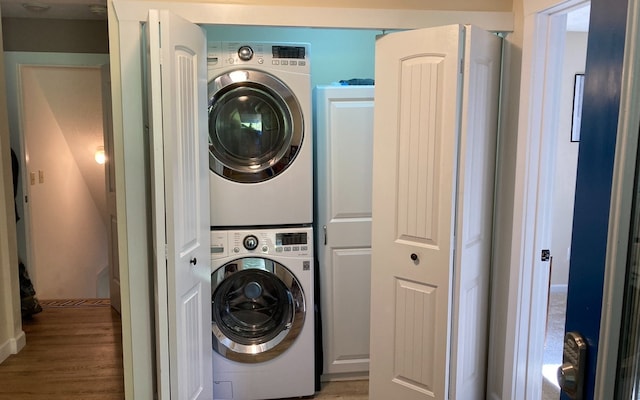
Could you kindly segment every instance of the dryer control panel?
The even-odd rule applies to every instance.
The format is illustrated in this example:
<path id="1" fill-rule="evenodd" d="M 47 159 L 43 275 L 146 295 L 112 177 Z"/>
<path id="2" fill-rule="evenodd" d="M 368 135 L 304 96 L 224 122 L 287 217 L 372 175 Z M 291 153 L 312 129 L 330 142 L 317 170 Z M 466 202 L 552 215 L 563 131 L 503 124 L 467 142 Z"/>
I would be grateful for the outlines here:
<path id="1" fill-rule="evenodd" d="M 209 41 L 207 45 L 207 61 L 210 70 L 218 68 L 236 66 L 243 67 L 255 65 L 256 66 L 302 73 L 310 73 L 309 44 L 305 43 L 286 43 L 252 42 Z"/>
<path id="2" fill-rule="evenodd" d="M 248 230 L 213 230 L 210 232 L 211 246 L 211 259 L 213 260 L 222 258 L 252 254 L 270 254 L 287 257 L 298 257 L 303 256 L 308 257 L 313 254 L 313 230 L 309 227 L 301 228 L 264 229 Z"/>

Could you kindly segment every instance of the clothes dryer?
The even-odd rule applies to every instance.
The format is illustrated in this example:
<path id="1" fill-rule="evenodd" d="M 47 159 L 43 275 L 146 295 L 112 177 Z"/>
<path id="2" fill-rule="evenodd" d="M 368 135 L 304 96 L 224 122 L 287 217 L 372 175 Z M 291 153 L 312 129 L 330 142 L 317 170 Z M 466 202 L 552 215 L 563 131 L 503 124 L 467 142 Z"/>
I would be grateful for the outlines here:
<path id="1" fill-rule="evenodd" d="M 211 227 L 232 227 L 298 224 L 311 224 L 313 211 L 313 183 L 311 110 L 311 89 L 309 45 L 299 43 L 227 42 L 208 42 L 209 139 L 211 208 Z"/>
<path id="2" fill-rule="evenodd" d="M 313 395 L 315 391 L 314 300 L 313 234 L 312 227 L 250 230 L 211 230 L 212 284 L 212 329 L 214 400 L 242 400 L 275 399 Z"/>

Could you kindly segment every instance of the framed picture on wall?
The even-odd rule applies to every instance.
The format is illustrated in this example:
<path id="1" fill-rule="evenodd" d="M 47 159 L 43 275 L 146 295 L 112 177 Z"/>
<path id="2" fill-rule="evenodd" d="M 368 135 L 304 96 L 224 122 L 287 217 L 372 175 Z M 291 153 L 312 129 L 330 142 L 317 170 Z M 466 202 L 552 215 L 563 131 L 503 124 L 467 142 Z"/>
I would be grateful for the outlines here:
<path id="1" fill-rule="evenodd" d="M 572 117 L 571 136 L 571 142 L 579 142 L 580 140 L 581 117 L 582 113 L 583 94 L 584 88 L 584 74 L 576 74 L 574 84 L 573 109 Z"/>

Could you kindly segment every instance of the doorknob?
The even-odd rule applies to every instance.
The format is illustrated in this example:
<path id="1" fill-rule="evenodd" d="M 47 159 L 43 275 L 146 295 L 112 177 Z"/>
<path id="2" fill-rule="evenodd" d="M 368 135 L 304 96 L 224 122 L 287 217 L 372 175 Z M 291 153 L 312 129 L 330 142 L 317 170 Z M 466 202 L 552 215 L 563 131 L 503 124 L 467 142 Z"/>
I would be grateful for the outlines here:
<path id="1" fill-rule="evenodd" d="M 190 259 L 190 264 L 193 264 L 195 266 L 197 264 L 197 260 L 196 257 L 192 257 L 194 258 Z"/>
<path id="2" fill-rule="evenodd" d="M 411 260 L 417 265 L 419 262 L 419 258 L 417 254 L 416 253 L 412 253 L 410 256 Z"/>

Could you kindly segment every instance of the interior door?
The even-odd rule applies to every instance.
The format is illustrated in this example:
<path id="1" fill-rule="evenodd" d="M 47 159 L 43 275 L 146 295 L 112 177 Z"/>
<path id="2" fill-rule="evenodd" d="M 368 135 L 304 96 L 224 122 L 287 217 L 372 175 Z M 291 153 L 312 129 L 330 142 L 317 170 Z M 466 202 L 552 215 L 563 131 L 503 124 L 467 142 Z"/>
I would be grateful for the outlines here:
<path id="1" fill-rule="evenodd" d="M 490 303 L 489 289 L 491 281 L 491 266 L 496 148 L 500 81 L 500 68 L 502 41 L 495 35 L 473 26 L 466 26 L 464 41 L 464 62 L 461 104 L 461 115 L 457 185 L 456 224 L 453 279 L 451 365 L 450 399 L 484 399 L 486 390 L 488 327 Z"/>
<path id="2" fill-rule="evenodd" d="M 456 25 L 390 34 L 378 39 L 376 46 L 376 77 L 374 123 L 371 314 L 370 399 L 447 399 L 451 396 L 468 399 L 484 399 L 485 364 L 484 359 L 487 316 L 488 282 L 475 279 L 488 273 L 491 237 L 494 153 L 497 113 L 500 40 L 496 36 L 464 26 Z M 485 40 L 473 41 L 475 35 L 482 35 Z"/>
<path id="3" fill-rule="evenodd" d="M 171 399 L 197 399 L 208 400 L 212 398 L 212 368 L 210 280 L 209 228 L 208 149 L 206 79 L 206 37 L 199 27 L 164 10 L 150 10 L 147 33 L 148 49 L 149 106 L 152 150 L 153 214 L 156 267 L 158 338 L 159 343 L 160 397 L 170 397 L 161 392 L 169 390 Z M 166 369 L 169 375 L 169 388 L 163 380 Z"/>
<path id="4" fill-rule="evenodd" d="M 601 323 L 614 324 L 620 321 L 602 320 L 600 314 L 603 307 L 603 287 L 607 254 L 613 168 L 616 155 L 616 134 L 619 126 L 620 98 L 622 87 L 629 84 L 623 81 L 622 67 L 625 56 L 625 37 L 627 18 L 627 0 L 592 1 L 589 28 L 584 91 L 576 183 L 572 243 L 568 287 L 565 331 L 579 333 L 584 337 L 587 345 L 585 379 L 582 386 L 584 399 L 593 399 L 598 397 L 595 392 L 600 333 L 609 330 L 608 326 L 601 327 Z M 620 215 L 615 215 L 615 224 L 619 224 Z M 570 399 L 566 393 L 562 393 L 561 399 Z M 629 394 L 615 398 L 631 398 Z M 605 308 L 610 309 L 612 304 L 606 304 Z M 621 293 L 624 288 L 616 287 Z M 622 377 L 617 376 L 617 384 Z"/>
<path id="5" fill-rule="evenodd" d="M 121 302 L 120 279 L 118 248 L 116 200 L 115 169 L 114 155 L 113 153 L 114 143 L 112 113 L 111 104 L 111 90 L 110 69 L 108 64 L 101 66 L 103 106 L 103 125 L 104 147 L 107 162 L 105 164 L 105 187 L 108 217 L 107 227 L 108 253 L 110 299 L 111 305 L 119 314 L 121 311 Z"/>

